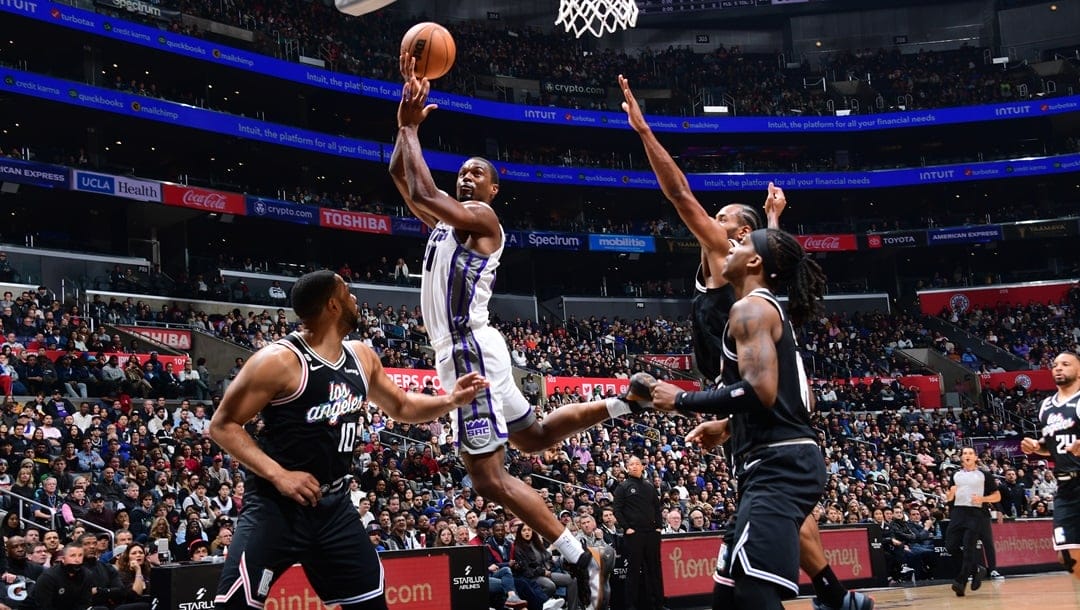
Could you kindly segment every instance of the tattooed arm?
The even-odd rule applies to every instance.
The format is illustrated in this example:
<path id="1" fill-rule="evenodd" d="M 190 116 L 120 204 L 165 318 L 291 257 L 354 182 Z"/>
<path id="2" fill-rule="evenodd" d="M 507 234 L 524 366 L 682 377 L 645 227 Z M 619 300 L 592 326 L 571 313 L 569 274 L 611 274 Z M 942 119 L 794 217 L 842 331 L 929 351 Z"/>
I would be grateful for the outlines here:
<path id="1" fill-rule="evenodd" d="M 724 416 L 774 406 L 778 392 L 778 365 L 775 345 L 783 330 L 782 322 L 776 308 L 759 297 L 740 299 L 731 309 L 728 328 L 729 336 L 736 341 L 740 381 L 716 389 L 696 392 L 687 392 L 671 384 L 660 382 L 653 387 L 652 396 L 654 406 L 662 410 L 676 410 L 713 414 Z"/>

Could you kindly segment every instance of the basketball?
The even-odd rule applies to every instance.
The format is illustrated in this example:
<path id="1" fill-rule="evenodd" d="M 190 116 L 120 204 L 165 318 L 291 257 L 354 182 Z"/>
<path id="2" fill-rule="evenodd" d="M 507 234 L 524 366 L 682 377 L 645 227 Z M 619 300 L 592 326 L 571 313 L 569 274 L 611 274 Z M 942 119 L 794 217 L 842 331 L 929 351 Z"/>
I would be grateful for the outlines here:
<path id="1" fill-rule="evenodd" d="M 418 78 L 424 77 L 433 80 L 445 75 L 452 68 L 456 55 L 456 45 L 450 33 L 445 27 L 433 22 L 422 22 L 411 27 L 404 36 L 401 43 L 401 53 L 408 52 L 416 60 L 415 73 Z"/>

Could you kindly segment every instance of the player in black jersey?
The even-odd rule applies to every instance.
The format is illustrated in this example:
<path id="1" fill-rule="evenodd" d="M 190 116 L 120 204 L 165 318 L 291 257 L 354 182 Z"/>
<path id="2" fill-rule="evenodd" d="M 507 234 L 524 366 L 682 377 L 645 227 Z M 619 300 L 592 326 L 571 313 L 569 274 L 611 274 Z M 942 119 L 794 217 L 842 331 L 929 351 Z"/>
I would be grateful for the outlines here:
<path id="1" fill-rule="evenodd" d="M 652 388 L 655 408 L 727 416 L 740 494 L 727 569 L 734 583 L 734 607 L 747 610 L 776 610 L 783 607 L 780 600 L 798 595 L 799 529 L 822 494 L 826 475 L 823 457 L 810 422 L 810 391 L 790 320 L 799 324 L 819 310 L 826 282 L 820 268 L 791 235 L 774 228 L 752 231 L 729 255 L 721 273 L 732 283 L 737 297 L 724 335 L 722 388 L 688 393 L 671 384 L 659 383 Z M 787 317 L 771 290 L 784 287 L 789 295 Z"/>
<path id="2" fill-rule="evenodd" d="M 1080 580 L 1080 357 L 1070 352 L 1063 352 L 1053 360 L 1052 375 L 1058 390 L 1056 395 L 1048 397 L 1041 404 L 1038 417 L 1041 428 L 1040 439 L 1023 438 L 1021 442 L 1022 451 L 1029 454 L 1033 453 L 1052 458 L 1054 465 L 1054 474 L 1058 482 L 1058 492 L 1054 499 L 1054 535 L 1053 539 L 1054 549 L 1061 553 L 1060 560 L 1069 572 Z"/>
<path id="3" fill-rule="evenodd" d="M 742 204 L 732 204 L 722 207 L 715 217 L 710 217 L 691 191 L 686 177 L 654 135 L 640 110 L 625 78 L 618 79 L 624 95 L 623 109 L 627 112 L 629 123 L 640 135 L 650 162 L 662 190 L 701 245 L 701 261 L 696 279 L 697 291 L 692 307 L 693 339 L 696 366 L 705 378 L 716 381 L 721 371 L 723 333 L 731 306 L 735 301 L 733 289 L 720 272 L 733 241 L 736 245 L 750 232 L 761 227 L 755 209 Z M 835 576 L 825 555 L 817 522 L 809 515 L 800 528 L 800 566 L 811 578 L 817 597 L 812 601 L 816 610 L 872 610 L 874 600 L 858 592 L 849 592 Z M 727 440 L 726 421 L 704 422 L 687 437 L 688 442 L 697 442 L 705 449 L 710 449 Z M 787 205 L 783 190 L 770 183 L 764 207 L 769 228 L 779 228 L 779 217 Z M 723 600 L 730 597 L 729 579 L 719 576 L 715 593 L 717 606 L 729 605 Z"/>
<path id="4" fill-rule="evenodd" d="M 247 492 L 215 598 L 216 608 L 262 608 L 275 579 L 293 563 L 300 563 L 313 587 L 325 604 L 349 610 L 386 609 L 382 565 L 347 494 L 348 470 L 369 400 L 398 422 L 419 423 L 430 421 L 474 400 L 487 381 L 475 373 L 463 376 L 450 394 L 439 397 L 401 391 L 384 372 L 377 356 L 363 342 L 343 340 L 359 324 L 358 304 L 341 277 L 327 270 L 301 276 L 292 289 L 292 303 L 304 327 L 254 354 L 231 383 L 209 426 L 211 438 L 248 469 Z M 243 426 L 260 413 L 265 426 L 255 440 Z"/>

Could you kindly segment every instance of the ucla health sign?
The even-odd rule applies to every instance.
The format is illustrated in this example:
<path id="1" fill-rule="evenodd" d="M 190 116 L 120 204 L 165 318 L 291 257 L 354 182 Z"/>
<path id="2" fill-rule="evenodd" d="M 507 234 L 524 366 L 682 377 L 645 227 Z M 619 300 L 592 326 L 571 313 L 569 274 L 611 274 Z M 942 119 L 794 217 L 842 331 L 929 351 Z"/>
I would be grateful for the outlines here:
<path id="1" fill-rule="evenodd" d="M 594 251 L 632 253 L 655 253 L 655 239 L 651 236 L 623 235 L 589 234 L 589 250 Z"/>
<path id="2" fill-rule="evenodd" d="M 73 189 L 77 191 L 90 192 L 108 195 L 113 195 L 115 191 L 115 180 L 113 176 L 76 170 L 74 173 L 75 178 L 74 180 Z"/>
<path id="3" fill-rule="evenodd" d="M 303 225 L 319 225 L 319 207 L 272 199 L 247 196 L 246 201 L 247 216 L 257 217 Z"/>

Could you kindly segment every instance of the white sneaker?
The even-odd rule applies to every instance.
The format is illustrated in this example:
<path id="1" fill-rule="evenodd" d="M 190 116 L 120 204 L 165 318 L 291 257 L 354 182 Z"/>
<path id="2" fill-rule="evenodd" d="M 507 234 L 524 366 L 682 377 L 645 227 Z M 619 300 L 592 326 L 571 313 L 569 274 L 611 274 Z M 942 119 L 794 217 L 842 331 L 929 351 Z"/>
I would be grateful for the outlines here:
<path id="1" fill-rule="evenodd" d="M 551 598 L 543 604 L 543 610 L 560 610 L 565 605 L 565 601 L 561 598 Z"/>
<path id="2" fill-rule="evenodd" d="M 996 580 L 1002 580 L 1006 578 L 996 570 L 994 570 L 990 572 L 990 578 Z"/>
<path id="3" fill-rule="evenodd" d="M 914 568 L 913 568 L 906 564 L 903 564 L 900 571 L 901 574 L 905 574 L 910 573 L 915 571 Z"/>

